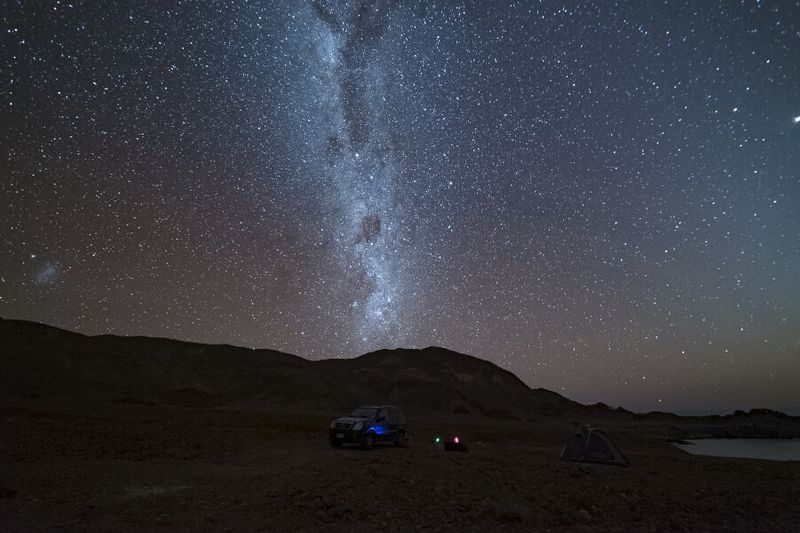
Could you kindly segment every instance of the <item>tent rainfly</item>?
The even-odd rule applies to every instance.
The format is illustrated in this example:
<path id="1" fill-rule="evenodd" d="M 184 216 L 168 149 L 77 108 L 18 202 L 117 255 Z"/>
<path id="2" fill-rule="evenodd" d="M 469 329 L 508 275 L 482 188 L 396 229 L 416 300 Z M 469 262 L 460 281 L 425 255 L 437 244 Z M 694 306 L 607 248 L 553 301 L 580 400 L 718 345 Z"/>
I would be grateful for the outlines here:
<path id="1" fill-rule="evenodd" d="M 585 425 L 582 429 L 571 436 L 561 454 L 562 459 L 574 462 L 593 463 L 627 466 L 629 462 L 618 448 L 606 435 L 603 431 Z"/>

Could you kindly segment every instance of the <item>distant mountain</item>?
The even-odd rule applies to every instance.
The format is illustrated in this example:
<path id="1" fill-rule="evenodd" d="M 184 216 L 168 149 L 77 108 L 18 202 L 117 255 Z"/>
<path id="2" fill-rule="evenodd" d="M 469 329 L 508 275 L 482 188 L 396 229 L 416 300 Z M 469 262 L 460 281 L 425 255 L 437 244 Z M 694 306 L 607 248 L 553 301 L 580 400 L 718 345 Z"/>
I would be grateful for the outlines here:
<path id="1" fill-rule="evenodd" d="M 666 439 L 675 441 L 687 439 L 716 438 L 800 438 L 800 417 L 788 415 L 784 413 L 768 409 L 751 409 L 747 411 L 740 410 L 728 415 L 682 416 L 670 413 L 654 412 L 643 414 L 633 414 L 632 419 L 638 423 L 640 427 L 653 427 L 664 433 Z"/>
<path id="2" fill-rule="evenodd" d="M 542 389 L 531 389 L 513 374 L 487 361 L 440 348 L 381 350 L 352 359 L 307 360 L 293 355 L 270 350 L 256 350 L 225 345 L 207 345 L 150 337 L 87 336 L 33 322 L 0 319 L 0 396 L 95 398 L 115 401 L 154 402 L 198 407 L 223 405 L 236 400 L 256 401 L 278 407 L 298 407 L 325 410 L 345 410 L 364 403 L 393 403 L 405 407 L 474 414 L 496 418 L 524 419 L 539 415 L 559 414 L 582 406 L 553 392 Z"/>

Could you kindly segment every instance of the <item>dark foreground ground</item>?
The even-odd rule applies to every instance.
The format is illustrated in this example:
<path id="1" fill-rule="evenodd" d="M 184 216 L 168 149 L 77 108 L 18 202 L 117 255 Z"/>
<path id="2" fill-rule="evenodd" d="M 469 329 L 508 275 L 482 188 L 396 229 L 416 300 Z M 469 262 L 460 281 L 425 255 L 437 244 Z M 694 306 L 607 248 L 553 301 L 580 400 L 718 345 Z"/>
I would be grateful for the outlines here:
<path id="1" fill-rule="evenodd" d="M 502 422 L 427 413 L 408 413 L 412 448 L 331 449 L 326 439 L 331 414 L 268 414 L 251 405 L 227 410 L 189 409 L 130 403 L 49 403 L 0 400 L 0 531 L 374 531 L 762 531 L 800 531 L 800 464 L 691 456 L 667 444 L 658 434 L 631 427 L 605 427 L 632 463 L 629 468 L 589 468 L 559 461 L 559 452 L 576 421 Z M 431 444 L 435 435 L 459 434 L 471 444 L 469 454 L 445 453 Z"/>

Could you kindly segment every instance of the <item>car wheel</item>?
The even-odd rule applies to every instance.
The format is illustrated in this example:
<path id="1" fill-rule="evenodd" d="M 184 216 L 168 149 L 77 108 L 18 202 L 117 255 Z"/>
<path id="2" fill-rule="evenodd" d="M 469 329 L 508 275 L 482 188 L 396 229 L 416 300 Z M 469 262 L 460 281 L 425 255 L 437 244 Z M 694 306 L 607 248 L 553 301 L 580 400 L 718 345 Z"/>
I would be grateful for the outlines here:
<path id="1" fill-rule="evenodd" d="M 342 443 L 341 441 L 333 439 L 331 439 L 330 442 L 332 446 L 337 448 L 340 447 L 341 447 Z"/>
<path id="2" fill-rule="evenodd" d="M 402 445 L 402 442 L 405 436 L 405 434 L 403 431 L 399 431 L 397 436 L 395 440 L 395 446 L 399 446 L 398 447 Z"/>
<path id="3" fill-rule="evenodd" d="M 373 448 L 375 444 L 375 434 L 371 432 L 368 432 L 365 436 L 363 440 L 363 448 L 368 450 Z"/>

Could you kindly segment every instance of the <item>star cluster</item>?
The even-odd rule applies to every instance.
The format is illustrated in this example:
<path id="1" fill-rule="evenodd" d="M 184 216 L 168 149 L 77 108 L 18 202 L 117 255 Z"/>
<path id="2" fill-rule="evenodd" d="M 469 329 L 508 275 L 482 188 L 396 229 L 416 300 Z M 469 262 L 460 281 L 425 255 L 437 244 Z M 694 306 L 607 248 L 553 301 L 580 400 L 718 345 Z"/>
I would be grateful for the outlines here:
<path id="1" fill-rule="evenodd" d="M 3 157 L 0 173 L 0 316 L 41 321 L 87 333 L 137 334 L 280 349 L 310 358 L 349 357 L 382 347 L 439 345 L 492 360 L 534 387 L 547 387 L 583 402 L 602 401 L 635 409 L 710 410 L 759 406 L 800 408 L 800 165 L 800 3 L 775 1 L 615 2 L 265 0 L 245 2 L 9 2 L 3 12 L 0 105 Z"/>

